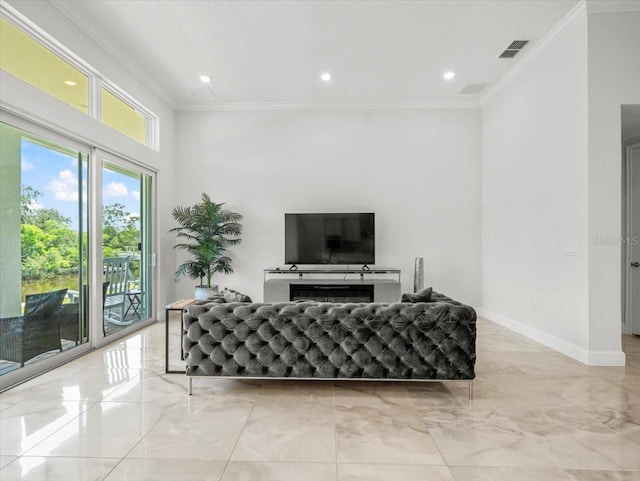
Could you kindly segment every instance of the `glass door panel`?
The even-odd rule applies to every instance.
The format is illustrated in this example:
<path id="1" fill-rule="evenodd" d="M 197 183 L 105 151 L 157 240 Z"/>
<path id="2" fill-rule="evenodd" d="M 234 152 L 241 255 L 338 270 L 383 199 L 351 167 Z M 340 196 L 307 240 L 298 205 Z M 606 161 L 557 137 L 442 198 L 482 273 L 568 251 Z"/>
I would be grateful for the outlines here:
<path id="1" fill-rule="evenodd" d="M 146 320 L 150 317 L 151 294 L 150 283 L 151 278 L 149 262 L 151 249 L 150 210 L 150 197 L 151 177 L 147 175 L 104 159 L 102 175 L 103 185 L 102 200 L 103 210 L 102 237 L 104 308 L 103 330 L 105 336 L 110 336 L 136 323 Z"/>
<path id="2" fill-rule="evenodd" d="M 86 316 L 88 301 L 86 293 L 87 277 L 87 190 L 88 154 L 70 147 L 4 123 L 0 124 L 0 376 L 40 363 L 89 342 L 89 327 Z"/>

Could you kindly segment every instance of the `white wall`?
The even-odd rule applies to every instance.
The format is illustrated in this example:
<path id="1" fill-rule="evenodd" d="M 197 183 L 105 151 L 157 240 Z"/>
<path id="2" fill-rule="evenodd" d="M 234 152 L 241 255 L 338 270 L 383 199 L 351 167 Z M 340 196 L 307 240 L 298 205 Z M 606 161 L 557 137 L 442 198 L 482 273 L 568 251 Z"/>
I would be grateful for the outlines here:
<path id="1" fill-rule="evenodd" d="M 589 344 L 588 279 L 588 161 L 587 20 L 584 14 L 570 29 L 536 59 L 503 90 L 490 100 L 483 108 L 482 201 L 482 313 L 487 317 L 583 361 L 587 361 Z M 563 256 L 563 248 L 577 246 L 577 256 Z"/>
<path id="2" fill-rule="evenodd" d="M 198 201 L 202 192 L 208 192 L 214 201 L 227 203 L 229 209 L 245 214 L 243 244 L 229 252 L 234 259 L 235 275 L 216 277 L 215 283 L 245 292 L 256 300 L 262 300 L 262 268 L 284 265 L 284 212 L 376 212 L 376 266 L 402 268 L 403 292 L 411 289 L 414 257 L 420 256 L 425 258 L 425 284 L 471 305 L 478 305 L 480 298 L 480 110 L 413 110 L 408 111 L 299 111 L 269 112 L 182 112 L 178 114 L 176 185 L 182 186 L 176 193 L 176 204 L 189 205 Z M 191 296 L 194 280 L 181 280 L 177 292 L 179 297 Z"/>
<path id="3" fill-rule="evenodd" d="M 158 170 L 157 180 L 158 198 L 157 210 L 158 218 L 156 227 L 158 234 L 158 288 L 156 292 L 156 301 L 160 309 L 174 299 L 175 293 L 171 279 L 171 272 L 175 264 L 172 246 L 173 239 L 167 234 L 170 220 L 169 212 L 173 204 L 175 157 L 175 111 L 132 75 L 119 63 L 49 2 L 25 0 L 19 1 L 11 0 L 6 2 L 17 10 L 149 109 L 160 118 L 160 152 L 154 152 L 112 129 L 45 94 L 5 72 L 1 72 L 0 102 L 11 111 L 25 115 L 32 120 L 51 126 L 64 133 L 70 133 L 84 141 L 95 141 L 126 157 L 131 158 Z"/>
<path id="4" fill-rule="evenodd" d="M 589 78 L 589 237 L 616 239 L 622 234 L 621 216 L 622 180 L 621 147 L 621 104 L 640 104 L 640 11 L 619 13 L 599 13 L 589 14 L 588 48 Z M 590 350 L 594 352 L 620 351 L 621 331 L 621 242 L 599 243 L 592 242 L 589 252 L 589 313 Z"/>

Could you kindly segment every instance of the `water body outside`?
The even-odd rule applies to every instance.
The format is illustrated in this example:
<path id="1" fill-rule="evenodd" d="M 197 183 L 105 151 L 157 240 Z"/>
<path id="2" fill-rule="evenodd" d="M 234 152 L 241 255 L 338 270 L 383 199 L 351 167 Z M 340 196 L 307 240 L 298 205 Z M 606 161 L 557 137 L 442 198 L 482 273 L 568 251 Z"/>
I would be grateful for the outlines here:
<path id="1" fill-rule="evenodd" d="M 56 276 L 55 278 L 32 280 L 24 280 L 22 283 L 22 293 L 21 297 L 23 303 L 27 294 L 31 294 L 54 291 L 57 290 L 67 288 L 71 290 L 79 291 L 78 274 L 66 275 Z"/>

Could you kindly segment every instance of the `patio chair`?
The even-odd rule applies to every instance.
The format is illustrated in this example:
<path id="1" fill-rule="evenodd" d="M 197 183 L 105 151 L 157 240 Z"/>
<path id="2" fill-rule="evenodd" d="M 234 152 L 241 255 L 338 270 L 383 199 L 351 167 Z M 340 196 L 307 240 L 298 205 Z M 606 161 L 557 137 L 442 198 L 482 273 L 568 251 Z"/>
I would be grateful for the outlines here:
<path id="1" fill-rule="evenodd" d="M 20 363 L 21 368 L 29 360 L 41 354 L 55 350 L 62 351 L 60 335 L 60 318 L 62 310 L 62 304 L 67 292 L 67 288 L 57 291 L 26 295 L 24 315 L 20 316 L 0 319 L 0 359 Z"/>
<path id="2" fill-rule="evenodd" d="M 104 319 L 116 325 L 127 325 L 132 324 L 133 320 L 125 321 L 124 316 L 125 311 L 126 295 L 128 290 L 129 256 L 125 257 L 112 257 L 103 259 L 104 268 L 103 275 L 103 281 L 109 283 L 104 301 Z"/>
<path id="3" fill-rule="evenodd" d="M 80 320 L 80 306 L 79 301 L 62 305 L 62 312 L 60 324 L 60 335 L 62 339 L 74 341 L 76 346 L 82 341 L 81 337 Z M 84 315 L 82 320 L 83 324 L 83 337 L 87 335 L 88 329 L 88 311 L 85 307 Z M 109 282 L 103 282 L 103 291 L 102 300 L 104 313 L 104 305 Z M 83 293 L 85 301 L 85 306 L 87 306 L 88 292 L 87 285 L 83 285 Z"/>

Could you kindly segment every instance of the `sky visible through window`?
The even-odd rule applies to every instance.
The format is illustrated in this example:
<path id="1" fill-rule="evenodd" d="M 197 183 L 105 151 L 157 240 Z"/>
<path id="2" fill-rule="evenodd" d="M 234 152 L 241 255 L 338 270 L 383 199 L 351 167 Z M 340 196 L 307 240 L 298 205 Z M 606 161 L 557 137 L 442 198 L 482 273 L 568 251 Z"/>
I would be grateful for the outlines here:
<path id="1" fill-rule="evenodd" d="M 29 186 L 43 194 L 35 208 L 43 208 L 56 209 L 64 216 L 71 219 L 71 227 L 78 229 L 78 214 L 79 185 L 78 178 L 78 158 L 23 139 L 21 144 L 21 184 L 23 188 Z M 103 205 L 111 205 L 117 203 L 124 205 L 124 210 L 132 215 L 139 216 L 140 206 L 140 183 L 139 179 L 105 169 L 103 169 Z M 83 198 L 86 203 L 87 189 L 86 182 L 83 186 Z M 83 178 L 87 178 L 85 162 Z"/>

